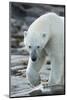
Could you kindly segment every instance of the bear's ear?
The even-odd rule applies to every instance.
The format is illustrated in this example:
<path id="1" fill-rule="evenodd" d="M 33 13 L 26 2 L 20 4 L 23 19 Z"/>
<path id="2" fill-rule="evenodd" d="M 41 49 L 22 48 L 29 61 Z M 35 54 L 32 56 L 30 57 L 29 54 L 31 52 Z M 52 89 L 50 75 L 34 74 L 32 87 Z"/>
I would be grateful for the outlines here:
<path id="1" fill-rule="evenodd" d="M 28 36 L 27 35 L 27 31 L 24 31 L 24 37 Z"/>
<path id="2" fill-rule="evenodd" d="M 46 33 L 44 33 L 43 32 L 42 37 L 45 37 L 46 35 Z"/>

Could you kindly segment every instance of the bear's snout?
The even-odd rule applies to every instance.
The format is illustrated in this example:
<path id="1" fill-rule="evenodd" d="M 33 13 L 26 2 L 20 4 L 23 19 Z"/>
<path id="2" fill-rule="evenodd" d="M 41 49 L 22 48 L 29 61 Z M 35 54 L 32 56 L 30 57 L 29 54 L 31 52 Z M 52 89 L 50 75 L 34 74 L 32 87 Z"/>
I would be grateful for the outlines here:
<path id="1" fill-rule="evenodd" d="M 31 59 L 32 61 L 36 61 L 37 59 L 36 49 L 35 51 L 34 49 L 31 53 Z"/>
<path id="2" fill-rule="evenodd" d="M 31 57 L 32 61 L 36 61 L 37 58 L 35 57 L 37 56 L 33 56 Z"/>

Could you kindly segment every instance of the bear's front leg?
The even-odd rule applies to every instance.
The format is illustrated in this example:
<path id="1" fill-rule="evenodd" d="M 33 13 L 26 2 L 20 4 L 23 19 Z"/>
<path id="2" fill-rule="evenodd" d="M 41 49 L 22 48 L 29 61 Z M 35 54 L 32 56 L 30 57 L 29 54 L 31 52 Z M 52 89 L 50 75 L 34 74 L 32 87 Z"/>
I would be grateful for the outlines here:
<path id="1" fill-rule="evenodd" d="M 52 65 L 51 73 L 50 73 L 48 85 L 64 85 L 64 69 L 63 64 L 57 63 L 58 62 L 53 62 Z"/>
<path id="2" fill-rule="evenodd" d="M 36 86 L 40 84 L 41 82 L 40 76 L 37 70 L 39 69 L 37 69 L 38 65 L 37 62 L 32 62 L 30 58 L 29 59 L 28 65 L 26 71 L 26 76 L 31 84 L 34 86 Z"/>

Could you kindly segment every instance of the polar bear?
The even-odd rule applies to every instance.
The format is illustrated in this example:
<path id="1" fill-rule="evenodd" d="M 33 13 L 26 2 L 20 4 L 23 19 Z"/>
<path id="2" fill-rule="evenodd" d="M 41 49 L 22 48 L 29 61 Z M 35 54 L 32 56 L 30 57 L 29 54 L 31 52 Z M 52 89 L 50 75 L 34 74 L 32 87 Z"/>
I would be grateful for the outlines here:
<path id="1" fill-rule="evenodd" d="M 48 85 L 55 85 L 59 84 L 64 85 L 64 18 L 59 16 L 56 14 L 52 12 L 51 13 L 47 13 L 41 16 L 32 23 L 29 28 L 27 32 L 26 30 L 24 33 L 24 43 L 26 48 L 29 53 L 29 60 L 26 72 L 27 77 L 31 84 L 35 86 L 39 85 L 41 83 L 41 79 L 39 73 L 39 72 L 43 65 L 45 60 L 46 54 L 48 54 L 49 58 L 50 56 L 52 66 L 50 76 L 49 74 L 49 78 Z"/>

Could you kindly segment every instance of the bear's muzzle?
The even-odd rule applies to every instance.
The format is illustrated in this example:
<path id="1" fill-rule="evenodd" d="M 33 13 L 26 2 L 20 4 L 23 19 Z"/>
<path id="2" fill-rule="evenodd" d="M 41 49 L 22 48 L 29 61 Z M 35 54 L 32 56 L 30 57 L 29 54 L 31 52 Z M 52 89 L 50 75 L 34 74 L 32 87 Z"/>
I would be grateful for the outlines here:
<path id="1" fill-rule="evenodd" d="M 34 63 L 37 59 L 37 55 L 36 50 L 33 50 L 31 53 L 31 59 Z"/>

